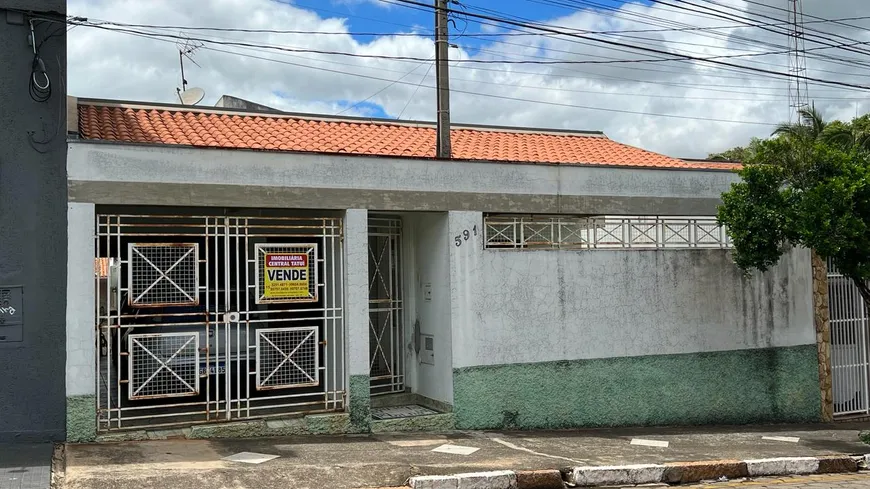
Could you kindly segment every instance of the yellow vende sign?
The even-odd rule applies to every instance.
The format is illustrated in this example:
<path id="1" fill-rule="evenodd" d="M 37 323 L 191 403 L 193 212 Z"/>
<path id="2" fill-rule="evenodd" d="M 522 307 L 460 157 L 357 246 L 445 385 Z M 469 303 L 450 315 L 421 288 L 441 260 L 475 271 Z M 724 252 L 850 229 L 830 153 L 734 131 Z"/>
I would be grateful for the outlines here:
<path id="1" fill-rule="evenodd" d="M 266 253 L 264 257 L 264 281 L 263 298 L 272 299 L 308 299 L 312 297 L 309 288 L 309 258 L 307 253 Z"/>

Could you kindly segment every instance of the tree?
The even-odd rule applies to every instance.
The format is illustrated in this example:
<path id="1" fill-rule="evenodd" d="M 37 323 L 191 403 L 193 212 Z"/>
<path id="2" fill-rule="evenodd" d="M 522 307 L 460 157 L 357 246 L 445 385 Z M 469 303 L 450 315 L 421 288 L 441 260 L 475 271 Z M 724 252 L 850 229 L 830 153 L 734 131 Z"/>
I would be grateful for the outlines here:
<path id="1" fill-rule="evenodd" d="M 742 181 L 732 184 L 730 190 L 722 195 L 723 203 L 718 210 L 718 219 L 729 231 L 734 247 L 734 258 L 737 265 L 745 271 L 756 269 L 764 271 L 775 264 L 789 247 L 799 246 L 811 249 L 824 258 L 831 258 L 840 272 L 854 282 L 866 304 L 870 307 L 870 287 L 866 284 L 870 276 L 870 154 L 854 135 L 851 124 L 848 131 L 850 138 L 825 136 L 825 130 L 830 134 L 842 134 L 842 128 L 827 123 L 813 110 L 800 126 L 784 125 L 778 127 L 774 137 L 761 141 L 739 171 Z"/>
<path id="2" fill-rule="evenodd" d="M 795 123 L 782 123 L 773 131 L 773 135 L 780 135 L 788 137 L 792 139 L 802 139 L 808 142 L 817 140 L 824 132 L 828 124 L 823 118 L 821 114 L 813 107 L 798 109 L 799 121 Z"/>
<path id="3" fill-rule="evenodd" d="M 757 138 L 752 138 L 749 145 L 744 147 L 738 146 L 719 153 L 708 154 L 708 159 L 712 160 L 723 161 L 742 162 L 748 160 L 755 152 L 758 144 L 761 140 Z"/>

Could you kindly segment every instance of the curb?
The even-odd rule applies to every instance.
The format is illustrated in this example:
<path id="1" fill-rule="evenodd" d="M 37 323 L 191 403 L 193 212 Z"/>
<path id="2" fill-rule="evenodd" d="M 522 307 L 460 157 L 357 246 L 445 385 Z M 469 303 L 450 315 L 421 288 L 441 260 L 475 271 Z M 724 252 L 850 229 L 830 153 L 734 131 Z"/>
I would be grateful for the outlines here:
<path id="1" fill-rule="evenodd" d="M 616 466 L 595 466 L 573 467 L 560 470 L 479 472 L 444 476 L 417 476 L 409 479 L 409 486 L 413 489 L 562 489 L 568 486 L 586 487 L 653 484 L 685 484 L 724 478 L 731 480 L 749 477 L 844 473 L 854 472 L 867 467 L 870 462 L 870 454 L 858 456 L 838 455 L 814 457 L 789 457 L 751 460 L 728 460 Z"/>

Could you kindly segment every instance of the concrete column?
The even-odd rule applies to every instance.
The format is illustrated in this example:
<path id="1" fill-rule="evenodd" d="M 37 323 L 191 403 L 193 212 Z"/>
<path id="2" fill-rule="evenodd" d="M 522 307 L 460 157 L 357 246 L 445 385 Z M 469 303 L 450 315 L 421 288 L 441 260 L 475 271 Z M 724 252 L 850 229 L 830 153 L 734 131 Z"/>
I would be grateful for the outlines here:
<path id="1" fill-rule="evenodd" d="M 95 368 L 96 343 L 95 338 L 95 284 L 94 253 L 95 205 L 86 203 L 68 203 L 68 260 L 66 324 L 66 382 L 67 404 L 67 440 L 75 442 L 94 440 L 96 427 Z"/>
<path id="2" fill-rule="evenodd" d="M 366 209 L 349 209 L 345 212 L 344 228 L 345 275 L 344 279 L 345 301 L 344 316 L 348 379 L 348 406 L 352 431 L 369 432 L 371 427 L 369 332 L 369 287 L 368 216 Z"/>

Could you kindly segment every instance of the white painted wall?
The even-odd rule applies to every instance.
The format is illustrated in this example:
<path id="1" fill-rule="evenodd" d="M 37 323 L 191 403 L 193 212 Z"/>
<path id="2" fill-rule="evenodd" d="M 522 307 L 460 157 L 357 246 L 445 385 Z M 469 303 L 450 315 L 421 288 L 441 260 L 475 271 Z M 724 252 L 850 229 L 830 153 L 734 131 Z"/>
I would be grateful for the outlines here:
<path id="1" fill-rule="evenodd" d="M 448 403 L 453 403 L 453 364 L 449 276 L 447 225 L 448 213 L 427 213 L 423 214 L 407 214 L 403 216 L 404 238 L 407 251 L 404 266 L 410 273 L 406 273 L 406 295 L 412 300 L 406 301 L 406 344 L 409 344 L 406 366 L 407 381 L 414 392 L 429 398 Z M 414 323 L 419 320 L 422 334 L 434 335 L 435 358 L 434 365 L 421 364 L 413 348 Z M 427 300 L 424 294 L 424 285 L 431 284 L 431 300 Z"/>
<path id="2" fill-rule="evenodd" d="M 94 204 L 78 203 L 68 203 L 68 267 L 67 282 L 66 375 L 66 396 L 95 395 L 95 300 L 95 273 L 94 269 L 95 245 L 94 239 L 95 227 L 95 208 Z"/>
<path id="3" fill-rule="evenodd" d="M 370 370 L 369 357 L 369 340 L 368 253 L 368 212 L 364 209 L 350 209 L 345 212 L 344 223 L 344 232 L 345 268 L 344 277 L 345 297 L 343 314 L 345 327 L 347 366 L 348 375 L 369 375 Z"/>
<path id="4" fill-rule="evenodd" d="M 771 272 L 744 279 L 725 250 L 504 251 L 483 249 L 481 233 L 459 246 L 450 246 L 454 367 L 498 364 L 717 351 L 812 344 L 816 341 L 812 317 L 810 253 L 804 249 L 791 252 Z M 450 212 L 450 237 L 460 235 L 463 231 L 482 224 L 481 212 Z"/>

